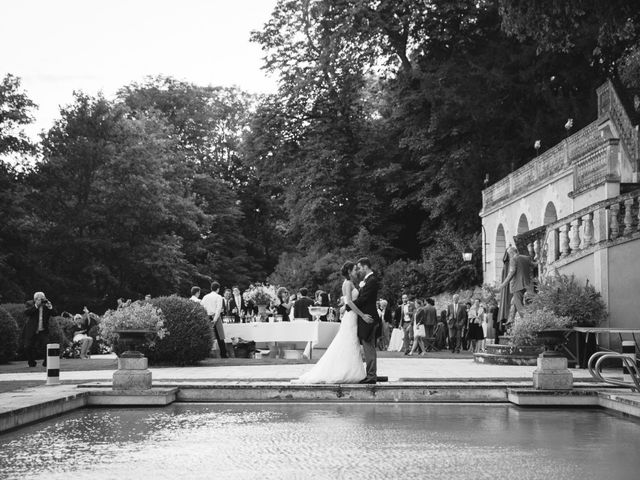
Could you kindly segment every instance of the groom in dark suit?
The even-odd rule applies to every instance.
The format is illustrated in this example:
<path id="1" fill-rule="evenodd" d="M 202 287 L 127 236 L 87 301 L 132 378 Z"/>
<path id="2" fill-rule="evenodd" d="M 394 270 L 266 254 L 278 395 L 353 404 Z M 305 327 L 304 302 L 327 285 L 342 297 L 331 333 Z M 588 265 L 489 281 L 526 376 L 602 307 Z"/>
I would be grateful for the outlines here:
<path id="1" fill-rule="evenodd" d="M 360 383 L 375 384 L 377 379 L 377 368 L 376 339 L 382 333 L 381 321 L 378 314 L 376 304 L 379 287 L 379 281 L 371 269 L 371 264 L 368 258 L 364 257 L 357 261 L 358 272 L 364 277 L 360 285 L 358 297 L 353 303 L 368 317 L 358 317 L 357 324 L 357 335 L 363 347 L 366 365 L 366 378 Z"/>

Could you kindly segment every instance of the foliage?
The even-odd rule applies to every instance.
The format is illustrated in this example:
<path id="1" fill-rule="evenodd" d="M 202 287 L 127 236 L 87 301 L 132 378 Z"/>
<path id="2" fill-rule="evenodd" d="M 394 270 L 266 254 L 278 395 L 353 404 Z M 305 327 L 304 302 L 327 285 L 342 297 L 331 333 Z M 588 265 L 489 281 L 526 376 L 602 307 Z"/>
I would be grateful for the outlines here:
<path id="1" fill-rule="evenodd" d="M 544 0 L 533 2 L 526 0 L 499 0 L 504 30 L 522 40 L 533 39 L 540 50 L 549 50 L 568 51 L 579 48 L 606 65 L 610 65 L 624 48 L 625 44 L 632 44 L 637 41 L 640 24 L 640 7 L 636 2 L 625 0 L 566 0 L 559 2 L 552 0 Z"/>
<path id="2" fill-rule="evenodd" d="M 17 359 L 20 360 L 25 359 L 24 345 L 23 330 L 27 320 L 27 317 L 24 312 L 25 310 L 25 303 L 6 303 L 0 305 L 0 308 L 4 310 L 13 318 L 17 325 L 18 331 Z"/>
<path id="3" fill-rule="evenodd" d="M 73 344 L 73 333 L 76 329 L 76 325 L 72 318 L 59 316 L 49 318 L 49 332 L 48 343 L 58 343 L 60 346 L 62 352 Z"/>
<path id="4" fill-rule="evenodd" d="M 118 343 L 119 335 L 115 332 L 118 330 L 147 330 L 151 332 L 147 338 L 147 342 L 142 347 L 142 351 L 146 356 L 150 356 L 149 352 L 155 348 L 158 341 L 171 333 L 165 326 L 165 321 L 160 309 L 152 304 L 147 302 L 135 302 L 114 310 L 108 310 L 103 316 L 99 328 L 100 335 L 108 344 L 112 345 L 116 353 L 120 353 Z"/>
<path id="5" fill-rule="evenodd" d="M 540 283 L 537 295 L 533 296 L 530 308 L 536 310 L 546 309 L 553 312 L 557 315 L 569 317 L 575 325 L 582 327 L 595 327 L 607 318 L 607 308 L 599 292 L 587 282 L 584 286 L 579 283 L 574 276 L 560 275 L 556 277 L 547 278 Z"/>
<path id="6" fill-rule="evenodd" d="M 266 285 L 258 284 L 252 286 L 244 293 L 244 297 L 245 301 L 249 301 L 256 305 L 269 305 L 276 301 L 277 297 L 276 292 L 276 288 L 272 285 Z"/>
<path id="7" fill-rule="evenodd" d="M 537 333 L 545 330 L 562 329 L 569 328 L 575 325 L 570 317 L 560 316 L 550 310 L 546 309 L 529 311 L 524 314 L 523 318 L 517 319 L 507 332 L 510 339 L 510 343 L 514 345 L 532 345 L 539 344 L 538 340 Z"/>
<path id="8" fill-rule="evenodd" d="M 15 359 L 19 342 L 19 330 L 16 322 L 8 312 L 2 308 L 0 308 L 0 364 L 9 362 Z"/>
<path id="9" fill-rule="evenodd" d="M 192 365 L 205 358 L 209 355 L 213 342 L 213 335 L 206 311 L 199 303 L 173 295 L 171 296 L 154 298 L 152 304 L 162 312 L 165 328 L 172 333 L 165 336 L 158 341 L 154 349 L 149 352 L 149 358 L 152 363 L 166 362 L 177 365 Z"/>
<path id="10" fill-rule="evenodd" d="M 8 73 L 0 82 L 0 158 L 5 155 L 10 154 L 22 154 L 34 152 L 34 146 L 19 128 L 32 122 L 32 118 L 29 111 L 37 106 L 21 90 L 21 82 L 20 78 Z"/>

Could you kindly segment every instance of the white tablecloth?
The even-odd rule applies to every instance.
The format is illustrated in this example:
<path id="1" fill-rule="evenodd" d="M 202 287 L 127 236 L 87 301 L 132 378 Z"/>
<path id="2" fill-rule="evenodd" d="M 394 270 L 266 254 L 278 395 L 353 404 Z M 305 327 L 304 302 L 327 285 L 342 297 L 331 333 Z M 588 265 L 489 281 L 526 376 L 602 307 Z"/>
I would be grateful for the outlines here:
<path id="1" fill-rule="evenodd" d="M 267 323 L 263 322 L 249 323 L 236 323 L 224 324 L 225 339 L 229 340 L 234 337 L 239 337 L 245 340 L 259 342 L 313 342 L 313 348 L 326 348 L 330 344 L 340 327 L 340 323 L 334 322 L 292 321 L 294 322 L 283 322 Z"/>
<path id="2" fill-rule="evenodd" d="M 395 351 L 397 352 L 402 351 L 404 335 L 404 331 L 399 328 L 393 328 L 387 351 Z"/>

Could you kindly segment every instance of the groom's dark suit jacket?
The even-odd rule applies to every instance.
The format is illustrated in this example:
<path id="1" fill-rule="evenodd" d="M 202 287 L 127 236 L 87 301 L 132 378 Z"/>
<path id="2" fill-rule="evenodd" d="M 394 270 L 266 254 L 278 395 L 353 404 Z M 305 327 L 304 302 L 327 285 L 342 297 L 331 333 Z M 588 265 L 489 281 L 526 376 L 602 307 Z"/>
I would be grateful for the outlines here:
<path id="1" fill-rule="evenodd" d="M 358 298 L 353 302 L 363 313 L 371 315 L 374 321 L 370 324 L 365 322 L 360 316 L 357 320 L 357 334 L 359 339 L 371 341 L 381 334 L 382 329 L 381 325 L 381 321 L 378 314 L 376 303 L 379 286 L 379 281 L 374 273 L 365 278 L 365 285 L 359 291 Z"/>

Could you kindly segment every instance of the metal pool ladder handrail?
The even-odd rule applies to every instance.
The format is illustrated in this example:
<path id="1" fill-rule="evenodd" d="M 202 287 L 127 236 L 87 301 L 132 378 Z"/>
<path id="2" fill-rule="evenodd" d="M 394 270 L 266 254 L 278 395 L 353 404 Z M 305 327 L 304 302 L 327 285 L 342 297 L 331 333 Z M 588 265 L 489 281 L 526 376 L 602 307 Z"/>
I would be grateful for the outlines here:
<path id="1" fill-rule="evenodd" d="M 635 358 L 633 359 L 627 355 L 616 352 L 601 351 L 593 354 L 588 361 L 588 369 L 591 375 L 596 379 L 603 382 L 625 387 L 628 387 L 640 393 L 640 373 L 635 363 Z M 602 363 L 608 359 L 620 359 L 625 367 L 628 369 L 632 382 L 628 382 L 611 378 L 602 377 L 601 368 Z"/>

